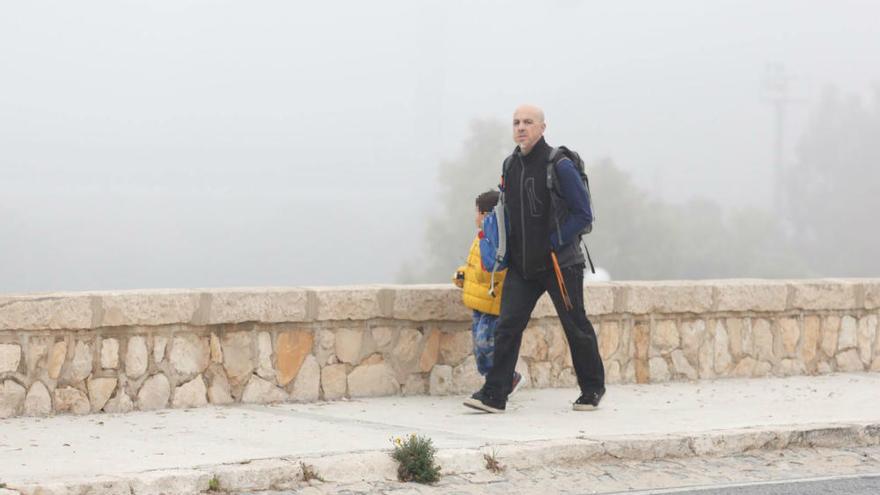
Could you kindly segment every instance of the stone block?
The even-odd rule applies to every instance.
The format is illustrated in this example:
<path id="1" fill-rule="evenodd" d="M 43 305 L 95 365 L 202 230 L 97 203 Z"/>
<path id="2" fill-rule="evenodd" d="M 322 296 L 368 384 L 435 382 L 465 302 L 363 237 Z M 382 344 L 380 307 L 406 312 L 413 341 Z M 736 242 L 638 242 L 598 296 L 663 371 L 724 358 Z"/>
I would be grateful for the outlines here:
<path id="1" fill-rule="evenodd" d="M 554 378 L 552 374 L 551 363 L 547 362 L 533 362 L 529 366 L 533 388 L 548 388 L 552 386 L 552 382 Z M 479 385 L 472 390 L 474 391 L 478 390 L 482 385 L 483 381 L 481 376 Z"/>
<path id="2" fill-rule="evenodd" d="M 258 376 L 267 380 L 274 380 L 276 373 L 272 363 L 272 339 L 268 332 L 263 331 L 257 334 L 257 367 L 256 372 Z"/>
<path id="3" fill-rule="evenodd" d="M 841 326 L 838 341 L 838 347 L 840 351 L 858 347 L 857 331 L 857 322 L 854 317 L 846 315 L 841 320 Z"/>
<path id="4" fill-rule="evenodd" d="M 210 295 L 210 306 L 205 323 L 210 324 L 253 322 L 275 323 L 286 322 L 298 322 L 309 321 L 308 308 L 308 290 L 299 288 L 254 288 L 252 289 L 239 289 L 211 290 Z"/>
<path id="5" fill-rule="evenodd" d="M 390 350 L 397 337 L 397 331 L 392 328 L 384 326 L 379 327 L 375 327 L 370 330 L 378 351 L 382 352 Z"/>
<path id="6" fill-rule="evenodd" d="M 404 288 L 397 289 L 394 297 L 392 317 L 396 319 L 415 321 L 471 321 L 471 311 L 462 304 L 460 290 L 447 284 L 437 285 L 408 286 Z"/>
<path id="7" fill-rule="evenodd" d="M 335 354 L 335 334 L 331 330 L 323 329 L 315 330 L 314 337 L 315 343 L 314 350 L 314 354 L 316 358 L 321 366 L 338 363 L 339 361 Z"/>
<path id="8" fill-rule="evenodd" d="M 26 391 L 24 387 L 12 380 L 5 380 L 0 383 L 0 419 L 12 417 L 21 415 L 24 408 L 26 395 Z"/>
<path id="9" fill-rule="evenodd" d="M 306 357 L 310 355 L 314 342 L 314 333 L 303 330 L 297 330 L 279 333 L 276 340 L 276 361 L 275 365 L 277 370 L 276 376 L 279 385 L 285 386 L 296 378 Z"/>
<path id="10" fill-rule="evenodd" d="M 725 320 L 725 325 L 729 342 L 731 356 L 736 360 L 743 359 L 741 358 L 750 353 L 745 352 L 743 342 L 744 344 L 744 334 L 746 333 L 743 320 L 738 318 L 729 318 Z"/>
<path id="11" fill-rule="evenodd" d="M 413 373 L 407 377 L 402 389 L 402 393 L 406 396 L 425 395 L 427 390 L 428 384 L 425 377 L 421 374 L 417 373 Z"/>
<path id="12" fill-rule="evenodd" d="M 743 378 L 751 378 L 754 374 L 757 363 L 753 358 L 749 357 L 745 357 L 737 363 L 732 373 L 732 377 Z"/>
<path id="13" fill-rule="evenodd" d="M 213 332 L 210 336 L 209 344 L 210 350 L 210 359 L 212 364 L 222 364 L 223 360 L 223 356 L 222 347 L 219 337 Z"/>
<path id="14" fill-rule="evenodd" d="M 64 371 L 65 378 L 71 382 L 81 382 L 87 378 L 92 372 L 93 366 L 93 356 L 91 346 L 85 342 L 81 341 L 77 341 L 74 350 L 74 354 L 73 358 Z"/>
<path id="15" fill-rule="evenodd" d="M 72 387 L 55 388 L 54 395 L 55 413 L 70 413 L 78 415 L 88 414 L 91 408 L 90 403 L 85 393 Z"/>
<path id="16" fill-rule="evenodd" d="M 106 338 L 101 340 L 101 367 L 104 369 L 117 369 L 119 365 L 119 341 L 114 338 Z"/>
<path id="17" fill-rule="evenodd" d="M 419 361 L 418 372 L 427 373 L 431 371 L 438 360 L 439 356 L 440 342 L 441 332 L 437 330 L 431 330 L 425 339 L 425 343 Z"/>
<path id="18" fill-rule="evenodd" d="M 138 410 L 145 411 L 165 408 L 168 404 L 171 393 L 171 389 L 170 382 L 164 374 L 160 373 L 146 379 L 138 391 L 136 404 Z"/>
<path id="19" fill-rule="evenodd" d="M 537 325 L 531 325 L 523 332 L 520 350 L 520 357 L 529 359 L 533 361 L 547 361 L 548 346 L 544 335 L 543 328 Z"/>
<path id="20" fill-rule="evenodd" d="M 783 318 L 778 321 L 778 344 L 775 348 L 775 352 L 777 356 L 788 358 L 796 357 L 797 353 L 798 344 L 800 337 L 800 330 L 798 320 L 793 318 Z"/>
<path id="21" fill-rule="evenodd" d="M 553 318 L 558 316 L 549 294 L 545 293 L 539 299 L 532 313 L 531 317 L 532 319 L 547 318 Z"/>
<path id="22" fill-rule="evenodd" d="M 452 367 L 448 365 L 435 365 L 432 370 L 429 377 L 429 391 L 430 395 L 448 395 L 452 389 Z"/>
<path id="23" fill-rule="evenodd" d="M 56 294 L 0 297 L 0 330 L 47 330 L 70 329 L 87 329 L 92 328 L 93 311 L 91 297 L 84 294 L 76 294 L 54 293 Z"/>
<path id="24" fill-rule="evenodd" d="M 394 362 L 397 369 L 402 370 L 406 376 L 411 372 L 415 371 L 420 357 L 422 337 L 422 333 L 414 329 L 402 329 L 399 334 L 397 341 L 390 355 Z"/>
<path id="25" fill-rule="evenodd" d="M 52 413 L 52 400 L 49 392 L 46 386 L 41 381 L 35 381 L 30 387 L 26 396 L 24 406 L 24 414 L 28 416 L 46 416 Z"/>
<path id="26" fill-rule="evenodd" d="M 330 320 L 364 320 L 391 316 L 386 313 L 390 306 L 390 298 L 393 298 L 393 291 L 385 290 L 377 286 L 354 286 L 348 287 L 341 286 L 337 287 L 321 287 L 311 289 L 317 304 L 317 320 L 325 321 Z"/>
<path id="27" fill-rule="evenodd" d="M 344 364 L 326 365 L 321 371 L 321 387 L 323 391 L 323 396 L 324 400 L 334 400 L 344 398 L 347 392 L 347 366 Z"/>
<path id="28" fill-rule="evenodd" d="M 205 374 L 208 384 L 207 394 L 208 400 L 211 404 L 220 405 L 229 404 L 235 402 L 231 394 L 231 389 L 224 368 L 218 365 L 215 365 L 208 368 Z"/>
<path id="29" fill-rule="evenodd" d="M 172 407 L 177 408 L 192 408 L 205 406 L 208 402 L 207 395 L 207 389 L 202 375 L 200 374 L 191 380 L 177 387 L 174 392 L 172 400 Z"/>
<path id="30" fill-rule="evenodd" d="M 168 342 L 168 337 L 164 336 L 155 336 L 153 339 L 153 350 L 152 354 L 154 363 L 158 365 L 163 361 L 165 357 L 166 349 Z"/>
<path id="31" fill-rule="evenodd" d="M 822 333 L 821 348 L 826 357 L 832 357 L 836 355 L 838 347 L 838 342 L 840 326 L 840 318 L 837 316 L 827 316 L 822 321 Z"/>
<path id="32" fill-rule="evenodd" d="M 791 305 L 789 309 L 812 310 L 828 310 L 851 309 L 856 308 L 856 294 L 859 284 L 852 281 L 830 280 L 802 281 L 794 282 L 789 285 L 792 291 Z"/>
<path id="33" fill-rule="evenodd" d="M 104 293 L 101 297 L 103 308 L 103 317 L 100 322 L 100 326 L 151 326 L 182 323 L 190 323 L 199 308 L 200 293 L 186 290 L 141 290 L 137 291 Z"/>
<path id="34" fill-rule="evenodd" d="M 337 358 L 340 362 L 347 363 L 355 365 L 359 363 L 364 356 L 368 354 L 363 352 L 364 346 L 364 331 L 360 329 L 341 329 L 336 332 L 335 339 L 335 351 Z"/>
<path id="35" fill-rule="evenodd" d="M 251 375 L 254 369 L 251 335 L 249 332 L 234 332 L 223 335 L 221 345 L 224 357 L 224 366 L 228 380 L 233 385 L 239 385 L 244 383 Z"/>
<path id="36" fill-rule="evenodd" d="M 622 378 L 622 373 L 620 363 L 617 361 L 613 360 L 605 363 L 605 380 L 606 384 L 619 384 L 623 383 Z M 558 387 L 564 386 L 560 377 L 562 370 L 560 372 L 554 385 Z"/>
<path id="37" fill-rule="evenodd" d="M 467 331 L 455 331 L 451 332 L 443 332 L 440 338 L 440 356 L 442 364 L 457 365 L 469 355 L 472 354 L 473 345 L 471 332 Z"/>
<path id="38" fill-rule="evenodd" d="M 364 364 L 354 368 L 348 376 L 348 390 L 351 397 L 372 397 L 379 396 L 396 395 L 399 390 L 399 384 L 392 369 L 385 362 L 374 364 Z"/>
<path id="39" fill-rule="evenodd" d="M 140 336 L 135 336 L 128 339 L 125 361 L 125 368 L 126 374 L 129 378 L 136 379 L 142 376 L 146 372 L 148 364 L 148 355 L 145 337 Z"/>
<path id="40" fill-rule="evenodd" d="M 801 361 L 806 364 L 813 362 L 816 357 L 817 351 L 821 336 L 821 321 L 819 316 L 808 316 L 804 318 L 804 331 L 803 338 L 801 343 L 800 356 Z"/>
<path id="41" fill-rule="evenodd" d="M 612 358 L 617 351 L 620 345 L 620 338 L 621 330 L 619 321 L 603 321 L 598 327 L 598 344 L 601 356 L 603 360 Z M 556 344 L 555 340 L 558 335 L 562 335 L 562 340 L 559 351 L 568 352 L 564 339 L 564 332 L 560 329 L 559 334 L 553 333 L 553 344 Z M 555 362 L 555 356 L 548 356 L 552 362 Z"/>
<path id="42" fill-rule="evenodd" d="M 18 370 L 21 360 L 21 354 L 22 354 L 20 345 L 16 344 L 0 344 L 0 373 L 16 372 Z"/>
<path id="43" fill-rule="evenodd" d="M 117 386 L 117 378 L 93 378 L 88 380 L 87 385 L 89 400 L 92 412 L 99 412 L 104 408 Z"/>
<path id="44" fill-rule="evenodd" d="M 836 357 L 837 369 L 844 372 L 857 372 L 864 371 L 865 367 L 856 349 L 850 348 L 850 349 L 839 352 Z"/>
<path id="45" fill-rule="evenodd" d="M 713 302 L 713 291 L 711 285 L 692 282 L 630 282 L 628 286 L 623 312 L 637 314 L 703 313 L 711 309 Z"/>
<path id="46" fill-rule="evenodd" d="M 466 358 L 462 363 L 454 367 L 452 375 L 453 385 L 452 389 L 454 393 L 469 395 L 477 390 L 483 385 L 484 381 L 482 377 L 477 370 L 475 358 L 471 355 Z"/>
<path id="47" fill-rule="evenodd" d="M 706 339 L 707 332 L 705 320 L 697 320 L 695 321 L 685 321 L 681 323 L 680 333 L 682 350 L 689 361 L 693 363 L 699 363 L 699 354 L 701 346 Z"/>
<path id="48" fill-rule="evenodd" d="M 653 383 L 664 382 L 669 381 L 670 377 L 669 369 L 666 360 L 661 357 L 655 357 L 650 359 L 649 363 L 650 377 L 650 382 Z"/>
<path id="49" fill-rule="evenodd" d="M 676 374 L 683 376 L 689 380 L 697 380 L 699 377 L 699 373 L 688 360 L 683 351 L 679 350 L 675 350 L 670 354 L 671 360 L 672 358 L 673 369 Z"/>
<path id="50" fill-rule="evenodd" d="M 134 410 L 134 404 L 130 397 L 126 394 L 124 390 L 118 390 L 116 395 L 108 401 L 104 407 L 104 411 L 108 413 L 127 413 Z"/>
<path id="51" fill-rule="evenodd" d="M 602 315 L 614 313 L 614 287 L 611 283 L 587 282 L 584 287 L 584 299 L 586 310 L 588 315 Z"/>
<path id="52" fill-rule="evenodd" d="M 210 359 L 210 349 L 208 339 L 194 334 L 183 334 L 174 337 L 171 343 L 171 348 L 169 356 L 169 361 L 173 369 L 178 373 L 184 375 L 190 375 L 202 373 L 208 366 Z"/>
<path id="53" fill-rule="evenodd" d="M 745 312 L 749 311 L 768 312 L 777 312 L 785 310 L 788 293 L 788 288 L 786 282 L 767 280 L 725 280 L 712 283 L 716 290 L 716 310 L 723 312 Z"/>
<path id="54" fill-rule="evenodd" d="M 774 351 L 774 346 L 773 335 L 769 321 L 765 319 L 756 319 L 752 321 L 752 328 L 754 337 L 755 353 L 758 359 L 762 361 L 766 361 L 771 363 L 776 362 L 777 358 Z"/>
<path id="55" fill-rule="evenodd" d="M 863 283 L 865 296 L 865 308 L 871 310 L 880 308 L 880 280 L 876 280 L 866 281 Z"/>
<path id="56" fill-rule="evenodd" d="M 53 343 L 53 337 L 28 337 L 25 361 L 26 373 L 33 376 L 39 370 L 47 370 L 47 358 L 51 347 Z"/>
<path id="57" fill-rule="evenodd" d="M 774 370 L 777 375 L 786 377 L 806 374 L 806 369 L 803 363 L 794 359 L 782 359 L 777 365 Z"/>
<path id="58" fill-rule="evenodd" d="M 875 315 L 868 315 L 859 319 L 858 324 L 858 347 L 860 356 L 862 360 L 866 365 L 870 365 L 873 356 L 874 344 L 877 337 L 878 317 Z"/>
<path id="59" fill-rule="evenodd" d="M 288 396 L 286 392 L 282 389 L 277 387 L 271 383 L 255 375 L 252 375 L 244 389 L 241 401 L 244 403 L 254 403 L 261 404 L 283 402 L 287 400 Z"/>
<path id="60" fill-rule="evenodd" d="M 665 355 L 679 347 L 680 343 L 679 333 L 675 321 L 671 320 L 660 320 L 655 323 L 651 337 L 652 347 L 660 354 Z"/>
<path id="61" fill-rule="evenodd" d="M 548 346 L 547 355 L 548 360 L 559 367 L 571 367 L 571 356 L 566 337 L 562 328 L 558 322 L 546 323 L 545 332 Z M 614 332 L 614 325 L 609 325 L 604 328 L 600 326 L 598 335 L 600 350 L 605 347 L 606 351 L 611 348 L 615 339 L 619 338 L 619 332 Z M 611 336 L 612 333 L 618 333 L 618 335 Z"/>
<path id="62" fill-rule="evenodd" d="M 306 402 L 313 402 L 318 400 L 320 393 L 321 370 L 314 356 L 308 355 L 304 361 L 296 377 L 291 395 L 291 399 L 295 401 Z"/>

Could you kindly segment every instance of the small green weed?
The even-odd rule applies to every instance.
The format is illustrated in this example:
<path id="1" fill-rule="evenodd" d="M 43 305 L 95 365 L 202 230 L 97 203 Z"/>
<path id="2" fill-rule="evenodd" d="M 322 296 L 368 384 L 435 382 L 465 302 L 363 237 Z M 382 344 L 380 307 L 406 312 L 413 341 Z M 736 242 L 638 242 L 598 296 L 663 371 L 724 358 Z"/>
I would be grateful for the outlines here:
<path id="1" fill-rule="evenodd" d="M 392 458 L 398 462 L 398 480 L 405 482 L 413 481 L 425 484 L 434 483 L 440 479 L 440 466 L 436 465 L 435 460 L 436 449 L 430 438 L 412 434 L 404 439 L 400 437 L 392 439 L 394 449 L 391 454 Z"/>
<path id="2" fill-rule="evenodd" d="M 209 481 L 208 486 L 208 490 L 214 492 L 216 492 L 220 490 L 220 482 L 217 476 L 215 474 Z"/>

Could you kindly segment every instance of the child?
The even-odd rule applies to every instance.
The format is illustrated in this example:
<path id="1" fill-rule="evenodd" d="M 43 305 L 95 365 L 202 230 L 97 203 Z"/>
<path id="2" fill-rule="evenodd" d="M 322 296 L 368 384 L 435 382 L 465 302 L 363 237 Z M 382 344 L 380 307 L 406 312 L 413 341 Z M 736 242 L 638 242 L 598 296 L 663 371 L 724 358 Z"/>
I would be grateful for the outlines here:
<path id="1" fill-rule="evenodd" d="M 474 351 L 478 372 L 485 377 L 493 365 L 494 340 L 494 332 L 500 312 L 502 285 L 506 271 L 497 271 L 494 276 L 495 286 L 494 295 L 490 294 L 491 275 L 484 267 L 481 261 L 480 242 L 484 235 L 482 228 L 484 220 L 497 204 L 499 197 L 499 191 L 488 191 L 476 197 L 476 215 L 475 222 L 478 232 L 471 246 L 466 265 L 458 268 L 453 279 L 454 284 L 463 290 L 463 301 L 465 306 L 473 310 L 472 330 Z M 521 381 L 521 374 L 514 372 L 512 390 L 516 390 Z"/>

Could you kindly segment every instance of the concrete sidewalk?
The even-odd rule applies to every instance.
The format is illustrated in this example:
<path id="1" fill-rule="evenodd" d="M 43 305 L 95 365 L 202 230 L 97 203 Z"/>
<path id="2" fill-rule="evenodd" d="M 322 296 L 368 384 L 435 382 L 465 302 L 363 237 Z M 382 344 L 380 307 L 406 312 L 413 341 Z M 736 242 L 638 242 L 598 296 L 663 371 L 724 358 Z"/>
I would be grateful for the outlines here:
<path id="1" fill-rule="evenodd" d="M 0 420 L 0 482 L 23 493 L 195 493 L 207 489 L 209 480 L 216 475 L 225 490 L 255 490 L 297 487 L 301 460 L 314 465 L 327 480 L 394 479 L 396 470 L 388 455 L 391 437 L 414 433 L 429 435 L 440 450 L 438 456 L 445 473 L 475 472 L 483 469 L 482 452 L 495 450 L 501 461 L 510 465 L 570 464 L 605 457 L 644 459 L 669 456 L 728 454 L 752 449 L 810 445 L 825 446 L 874 445 L 880 443 L 880 374 L 842 374 L 826 376 L 773 379 L 722 380 L 711 382 L 611 386 L 598 412 L 573 412 L 570 405 L 578 393 L 570 389 L 523 390 L 511 399 L 506 415 L 486 415 L 461 406 L 462 397 L 395 397 L 323 403 L 264 406 L 207 407 L 202 409 Z"/>

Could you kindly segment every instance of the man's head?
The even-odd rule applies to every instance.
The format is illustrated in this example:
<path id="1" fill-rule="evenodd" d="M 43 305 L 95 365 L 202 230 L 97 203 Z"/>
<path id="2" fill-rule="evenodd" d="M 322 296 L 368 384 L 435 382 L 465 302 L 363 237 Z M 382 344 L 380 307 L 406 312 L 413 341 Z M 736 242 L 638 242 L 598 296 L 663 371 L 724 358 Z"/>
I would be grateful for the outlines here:
<path id="1" fill-rule="evenodd" d="M 499 199 L 500 193 L 494 189 L 483 193 L 478 196 L 475 201 L 476 207 L 476 226 L 478 229 L 482 227 L 483 220 L 488 213 L 491 212 L 496 205 Z"/>
<path id="2" fill-rule="evenodd" d="M 513 137 L 515 142 L 519 145 L 520 149 L 523 154 L 528 154 L 543 135 L 546 125 L 544 119 L 544 112 L 539 108 L 532 105 L 521 105 L 515 111 L 513 118 Z"/>

